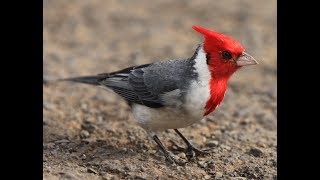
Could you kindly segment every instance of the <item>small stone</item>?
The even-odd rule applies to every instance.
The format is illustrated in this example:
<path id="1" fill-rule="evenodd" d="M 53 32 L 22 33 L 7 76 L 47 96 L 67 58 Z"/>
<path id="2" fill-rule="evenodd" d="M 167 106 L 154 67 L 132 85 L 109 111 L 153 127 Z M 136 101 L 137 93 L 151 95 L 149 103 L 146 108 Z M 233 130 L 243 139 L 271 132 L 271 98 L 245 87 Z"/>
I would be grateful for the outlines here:
<path id="1" fill-rule="evenodd" d="M 232 164 L 236 162 L 236 159 L 233 157 L 229 157 L 225 159 L 224 162 L 228 163 L 232 163 Z"/>
<path id="2" fill-rule="evenodd" d="M 204 178 L 207 179 L 211 179 L 211 176 L 209 175 L 205 175 Z"/>
<path id="3" fill-rule="evenodd" d="M 231 150 L 231 147 L 230 147 L 226 145 L 223 145 L 223 143 L 220 147 L 227 150 Z"/>
<path id="4" fill-rule="evenodd" d="M 211 147 L 216 147 L 218 145 L 218 141 L 214 140 L 210 141 L 205 145 Z"/>
<path id="5" fill-rule="evenodd" d="M 88 131 L 90 133 L 92 133 L 96 128 L 97 130 L 96 126 L 93 125 L 89 123 L 84 123 L 86 124 L 82 124 L 81 127 L 82 129 Z"/>
<path id="6" fill-rule="evenodd" d="M 127 148 L 123 147 L 125 148 L 122 148 L 123 153 L 124 152 L 127 152 L 128 151 Z"/>
<path id="7" fill-rule="evenodd" d="M 162 162 L 166 161 L 166 160 L 165 156 L 161 155 L 159 155 L 157 156 L 156 154 L 155 158 L 160 161 L 164 161 Z"/>
<path id="8" fill-rule="evenodd" d="M 139 180 L 148 180 L 146 178 L 136 175 L 135 174 L 134 179 Z"/>
<path id="9" fill-rule="evenodd" d="M 129 153 L 133 153 L 135 151 L 133 149 L 129 148 L 128 151 Z"/>
<path id="10" fill-rule="evenodd" d="M 247 178 L 243 177 L 231 177 L 231 180 L 247 180 Z"/>
<path id="11" fill-rule="evenodd" d="M 51 142 L 43 145 L 44 149 L 52 149 L 54 146 L 56 144 Z"/>
<path id="12" fill-rule="evenodd" d="M 257 142 L 257 144 L 256 142 L 257 146 L 264 148 L 268 147 L 267 146 L 267 145 L 261 142 Z"/>
<path id="13" fill-rule="evenodd" d="M 124 168 L 124 170 L 129 171 L 131 170 L 129 166 L 126 165 Z"/>
<path id="14" fill-rule="evenodd" d="M 212 134 L 211 135 L 211 139 L 216 139 L 216 136 Z"/>
<path id="15" fill-rule="evenodd" d="M 197 164 L 202 168 L 206 168 L 207 166 L 206 162 L 204 161 L 198 161 Z"/>
<path id="16" fill-rule="evenodd" d="M 141 145 L 141 147 L 147 150 L 151 149 L 150 148 L 147 144 L 143 143 L 139 144 Z"/>
<path id="17" fill-rule="evenodd" d="M 84 160 L 86 159 L 86 155 L 84 154 L 82 154 L 81 159 Z"/>
<path id="18" fill-rule="evenodd" d="M 142 166 L 141 165 L 140 170 L 141 172 L 145 172 L 146 170 L 146 168 Z"/>
<path id="19" fill-rule="evenodd" d="M 77 177 L 72 173 L 68 172 L 61 172 L 58 174 L 62 177 L 59 178 L 64 179 L 66 179 L 75 180 L 79 178 Z"/>
<path id="20" fill-rule="evenodd" d="M 64 139 L 60 140 L 58 140 L 54 142 L 58 144 L 63 143 L 69 143 L 71 141 Z"/>
<path id="21" fill-rule="evenodd" d="M 99 173 L 95 170 L 91 168 L 89 168 L 88 167 L 87 172 L 97 174 Z"/>
<path id="22" fill-rule="evenodd" d="M 181 172 L 181 170 L 182 172 L 184 168 L 180 166 L 177 166 L 177 170 Z"/>
<path id="23" fill-rule="evenodd" d="M 90 137 L 90 133 L 88 131 L 84 130 L 82 130 L 80 134 L 80 138 L 82 138 L 82 139 Z"/>
<path id="24" fill-rule="evenodd" d="M 135 136 L 131 135 L 129 135 L 129 140 L 132 142 L 136 140 Z"/>
<path id="25" fill-rule="evenodd" d="M 97 120 L 100 122 L 101 122 L 105 119 L 101 116 L 98 116 Z"/>
<path id="26" fill-rule="evenodd" d="M 103 175 L 102 179 L 105 180 L 115 180 L 116 179 L 114 175 L 107 173 Z"/>
<path id="27" fill-rule="evenodd" d="M 214 161 L 208 161 L 207 163 L 207 167 L 212 169 L 213 167 L 214 169 L 215 165 Z"/>
<path id="28" fill-rule="evenodd" d="M 83 104 L 82 102 L 81 107 L 83 110 L 87 110 L 88 105 L 84 103 Z"/>
<path id="29" fill-rule="evenodd" d="M 183 153 L 179 153 L 178 156 L 179 157 L 185 159 L 186 159 L 186 154 L 182 152 Z"/>
<path id="30" fill-rule="evenodd" d="M 149 149 L 147 152 L 149 154 L 155 154 L 156 152 L 156 150 Z"/>
<path id="31" fill-rule="evenodd" d="M 219 178 L 223 177 L 223 173 L 221 172 L 216 172 L 215 175 L 216 178 Z"/>
<path id="32" fill-rule="evenodd" d="M 251 148 L 253 149 L 250 149 L 249 154 L 250 154 L 256 157 L 260 157 L 263 153 L 260 149 L 255 148 Z"/>
<path id="33" fill-rule="evenodd" d="M 207 140 L 208 139 L 204 136 L 202 136 L 202 142 L 206 142 Z"/>

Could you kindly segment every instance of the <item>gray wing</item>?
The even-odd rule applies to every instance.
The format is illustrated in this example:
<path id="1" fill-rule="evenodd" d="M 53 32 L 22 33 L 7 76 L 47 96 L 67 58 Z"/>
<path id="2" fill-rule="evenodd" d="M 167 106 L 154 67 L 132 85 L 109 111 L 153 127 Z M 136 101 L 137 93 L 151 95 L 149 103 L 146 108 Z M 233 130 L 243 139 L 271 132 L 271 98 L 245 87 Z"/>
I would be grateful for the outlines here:
<path id="1" fill-rule="evenodd" d="M 103 76 L 105 78 L 101 78 L 99 82 L 100 86 L 105 87 L 107 87 L 111 89 L 122 97 L 130 104 L 134 102 L 136 103 L 140 102 L 140 100 L 137 94 L 129 83 L 129 74 L 136 69 L 137 69 L 149 66 L 151 64 L 147 64 L 139 66 L 134 66 L 118 71 L 112 73 L 100 74 L 98 75 Z"/>
<path id="2" fill-rule="evenodd" d="M 175 106 L 182 103 L 183 99 L 183 95 L 191 79 L 197 76 L 193 70 L 193 65 L 194 61 L 191 59 L 184 59 L 180 60 L 172 60 L 139 66 L 132 67 L 113 73 L 109 74 L 106 78 L 99 82 L 101 85 L 109 87 L 121 96 L 125 98 L 129 103 L 136 103 L 145 105 L 149 107 L 156 108 L 162 107 L 166 105 L 171 105 Z"/>

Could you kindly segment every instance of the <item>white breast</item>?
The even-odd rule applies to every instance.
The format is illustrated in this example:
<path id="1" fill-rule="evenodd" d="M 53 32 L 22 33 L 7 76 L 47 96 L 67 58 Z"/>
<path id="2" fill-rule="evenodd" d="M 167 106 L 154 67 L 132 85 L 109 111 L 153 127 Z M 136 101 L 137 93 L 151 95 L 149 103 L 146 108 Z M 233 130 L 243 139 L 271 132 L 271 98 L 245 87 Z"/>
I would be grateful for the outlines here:
<path id="1" fill-rule="evenodd" d="M 203 49 L 203 47 L 200 48 L 202 49 L 199 49 L 197 57 L 195 59 L 196 63 L 194 67 L 197 74 L 198 72 L 198 80 L 196 80 L 192 82 L 188 92 L 186 95 L 186 98 L 185 109 L 190 112 L 193 112 L 194 115 L 198 117 L 203 115 L 205 111 L 205 106 L 210 96 L 210 84 L 209 86 L 211 75 L 206 62 L 206 54 Z"/>
<path id="2" fill-rule="evenodd" d="M 198 74 L 198 80 L 194 80 L 191 84 L 189 89 L 186 94 L 185 99 L 185 104 L 183 104 L 178 108 L 171 108 L 167 107 L 159 108 L 151 108 L 138 104 L 133 104 L 132 107 L 133 114 L 135 118 L 142 127 L 149 131 L 162 131 L 168 129 L 174 129 L 186 127 L 196 122 L 201 120 L 205 111 L 205 107 L 206 103 L 209 98 L 210 94 L 210 88 L 209 84 L 210 78 L 210 73 L 206 63 L 206 54 L 201 46 L 195 59 L 195 70 Z M 176 91 L 171 93 L 177 93 Z"/>

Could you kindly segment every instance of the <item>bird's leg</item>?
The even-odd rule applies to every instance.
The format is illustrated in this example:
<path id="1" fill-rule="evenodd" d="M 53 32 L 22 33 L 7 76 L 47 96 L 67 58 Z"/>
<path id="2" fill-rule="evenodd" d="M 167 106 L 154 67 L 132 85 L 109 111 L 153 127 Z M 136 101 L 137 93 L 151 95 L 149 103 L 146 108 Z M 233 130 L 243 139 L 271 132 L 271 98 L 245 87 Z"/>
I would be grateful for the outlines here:
<path id="1" fill-rule="evenodd" d="M 158 135 L 153 135 L 153 138 L 154 140 L 158 145 L 163 152 L 166 158 L 171 164 L 175 162 L 176 164 L 181 165 L 185 165 L 186 163 L 186 161 L 184 160 L 178 159 L 174 157 L 167 151 L 157 136 Z"/>
<path id="2" fill-rule="evenodd" d="M 177 134 L 182 138 L 185 143 L 186 143 L 187 147 L 188 148 L 184 149 L 187 153 L 187 156 L 192 157 L 196 156 L 195 155 L 199 156 L 200 155 L 206 155 L 210 154 L 206 151 L 208 150 L 200 150 L 195 147 L 183 136 L 181 132 L 178 131 L 178 129 L 174 129 Z"/>

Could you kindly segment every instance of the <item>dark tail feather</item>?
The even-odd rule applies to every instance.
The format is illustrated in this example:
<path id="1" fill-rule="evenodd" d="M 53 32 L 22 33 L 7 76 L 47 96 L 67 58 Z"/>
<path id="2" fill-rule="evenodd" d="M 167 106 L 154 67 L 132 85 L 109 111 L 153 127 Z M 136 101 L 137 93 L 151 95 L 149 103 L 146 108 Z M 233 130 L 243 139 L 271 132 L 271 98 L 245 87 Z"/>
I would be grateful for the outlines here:
<path id="1" fill-rule="evenodd" d="M 93 85 L 100 85 L 99 81 L 100 81 L 102 77 L 100 76 L 84 76 L 82 77 L 67 78 L 63 79 L 58 79 L 58 81 L 69 81 L 83 83 Z"/>

